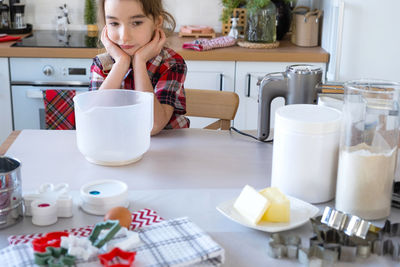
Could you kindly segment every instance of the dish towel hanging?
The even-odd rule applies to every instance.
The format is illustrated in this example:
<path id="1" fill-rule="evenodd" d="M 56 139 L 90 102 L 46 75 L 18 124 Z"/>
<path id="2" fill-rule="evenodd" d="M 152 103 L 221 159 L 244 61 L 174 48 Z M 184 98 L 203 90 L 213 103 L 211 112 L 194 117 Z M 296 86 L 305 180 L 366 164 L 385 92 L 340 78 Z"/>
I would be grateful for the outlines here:
<path id="1" fill-rule="evenodd" d="M 7 42 L 19 40 L 22 38 L 20 37 L 18 37 L 6 35 L 1 37 L 0 38 L 0 42 Z"/>
<path id="2" fill-rule="evenodd" d="M 71 130 L 75 129 L 75 119 L 73 98 L 76 94 L 75 90 L 43 90 L 43 96 L 45 108 L 45 115 L 46 129 L 61 130 Z"/>

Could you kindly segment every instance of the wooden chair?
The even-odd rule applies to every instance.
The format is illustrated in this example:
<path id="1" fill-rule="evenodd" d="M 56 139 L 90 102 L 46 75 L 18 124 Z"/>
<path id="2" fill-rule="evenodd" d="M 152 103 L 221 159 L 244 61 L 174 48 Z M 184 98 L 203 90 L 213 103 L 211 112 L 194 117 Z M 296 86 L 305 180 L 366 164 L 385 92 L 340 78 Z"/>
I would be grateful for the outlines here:
<path id="1" fill-rule="evenodd" d="M 184 115 L 196 117 L 215 118 L 219 120 L 206 126 L 204 129 L 211 129 L 215 130 L 219 129 L 224 130 L 229 130 L 232 121 L 235 117 L 238 108 L 239 102 L 239 98 L 237 94 L 233 92 L 218 91 L 212 90 L 189 89 L 185 89 L 186 95 L 186 107 L 187 113 Z"/>

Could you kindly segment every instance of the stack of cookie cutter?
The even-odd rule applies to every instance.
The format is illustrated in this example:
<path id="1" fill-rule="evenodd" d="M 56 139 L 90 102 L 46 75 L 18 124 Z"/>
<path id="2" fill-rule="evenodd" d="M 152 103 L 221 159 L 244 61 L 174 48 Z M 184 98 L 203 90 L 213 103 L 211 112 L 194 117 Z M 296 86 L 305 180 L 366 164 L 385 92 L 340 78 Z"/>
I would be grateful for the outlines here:
<path id="1" fill-rule="evenodd" d="M 311 265 L 313 261 L 318 261 L 324 265 L 331 265 L 337 261 L 354 261 L 357 257 L 361 258 L 365 258 L 369 257 L 371 253 L 379 255 L 390 255 L 393 261 L 400 261 L 400 243 L 389 238 L 392 237 L 400 237 L 400 223 L 391 224 L 389 220 L 385 222 L 384 227 L 380 228 L 356 216 L 349 215 L 329 207 L 326 207 L 322 216 L 320 216 L 310 219 L 316 236 L 310 238 L 310 245 L 309 249 L 301 247 L 301 239 L 297 236 L 284 236 L 278 233 L 272 234 L 268 246 L 268 253 L 271 257 L 278 258 L 297 258 L 300 263 Z"/>
<path id="2" fill-rule="evenodd" d="M 37 193 L 29 194 L 24 194 L 25 209 L 26 207 L 25 215 L 32 216 L 32 223 L 39 226 L 45 226 L 50 225 L 56 223 L 59 217 L 70 217 L 74 214 L 72 213 L 73 201 L 71 196 L 69 193 L 69 185 L 65 183 L 54 185 L 50 183 L 45 183 L 40 186 Z"/>

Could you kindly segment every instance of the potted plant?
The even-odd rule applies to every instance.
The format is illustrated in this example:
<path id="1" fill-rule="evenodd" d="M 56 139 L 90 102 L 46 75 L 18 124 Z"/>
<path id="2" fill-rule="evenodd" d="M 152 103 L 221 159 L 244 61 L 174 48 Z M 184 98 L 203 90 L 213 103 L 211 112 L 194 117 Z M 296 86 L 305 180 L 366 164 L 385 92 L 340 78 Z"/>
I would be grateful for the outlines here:
<path id="1" fill-rule="evenodd" d="M 221 16 L 221 21 L 226 24 L 230 22 L 230 19 L 232 15 L 234 9 L 237 8 L 243 7 L 246 3 L 246 0 L 221 0 L 221 2 L 224 8 Z"/>
<path id="2" fill-rule="evenodd" d="M 245 34 L 245 40 L 250 42 L 267 43 L 274 43 L 276 40 L 276 8 L 271 0 L 247 0 L 246 9 L 247 7 L 247 24 Z"/>
<path id="3" fill-rule="evenodd" d="M 98 30 L 97 23 L 97 17 L 96 0 L 85 0 L 84 19 L 84 21 L 87 26 L 88 34 L 97 35 Z"/>

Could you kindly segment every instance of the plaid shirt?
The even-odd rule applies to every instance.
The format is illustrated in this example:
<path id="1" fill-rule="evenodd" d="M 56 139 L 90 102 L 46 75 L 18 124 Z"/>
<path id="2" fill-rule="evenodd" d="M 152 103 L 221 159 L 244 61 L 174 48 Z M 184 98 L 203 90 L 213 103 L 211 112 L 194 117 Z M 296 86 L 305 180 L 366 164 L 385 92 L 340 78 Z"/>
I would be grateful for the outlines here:
<path id="1" fill-rule="evenodd" d="M 187 68 L 184 60 L 181 56 L 171 49 L 164 47 L 161 51 L 159 55 L 147 62 L 147 69 L 150 80 L 154 89 L 154 93 L 161 104 L 167 104 L 173 106 L 174 110 L 171 118 L 164 129 L 189 128 L 189 119 L 183 116 L 186 112 L 186 101 L 184 87 L 183 85 L 185 80 Z M 96 56 L 91 67 L 91 78 L 89 88 L 89 90 L 98 90 L 110 71 L 114 61 L 109 54 L 105 53 Z M 134 76 L 132 68 L 130 68 L 126 74 L 121 86 L 122 89 L 135 89 Z"/>

